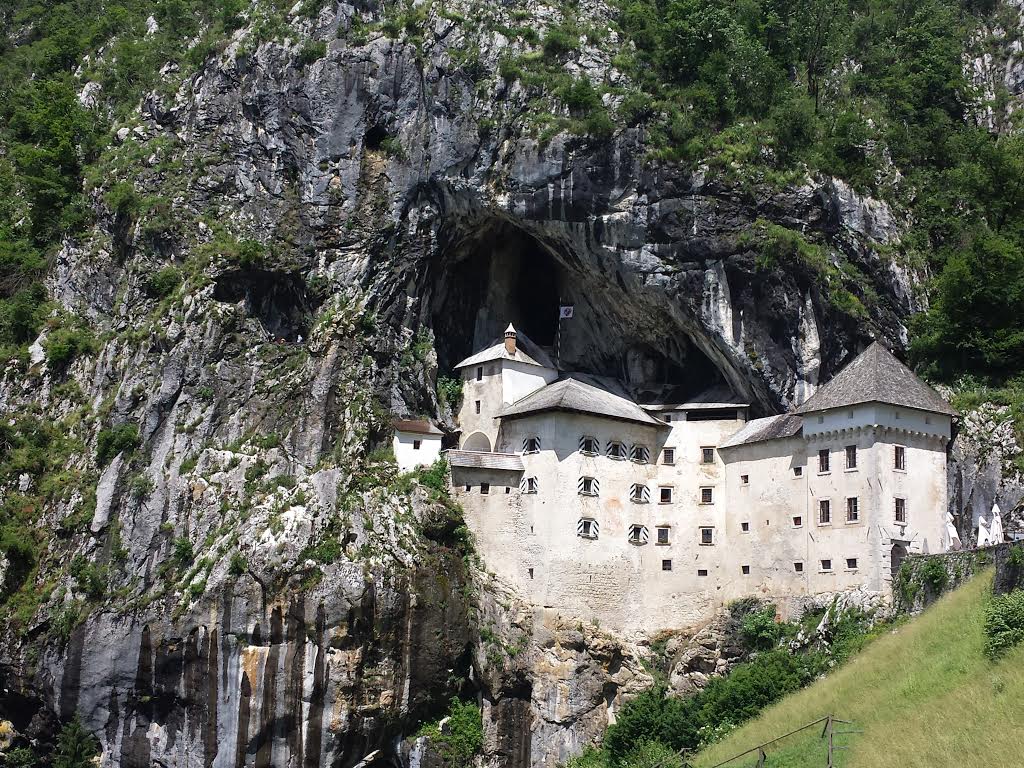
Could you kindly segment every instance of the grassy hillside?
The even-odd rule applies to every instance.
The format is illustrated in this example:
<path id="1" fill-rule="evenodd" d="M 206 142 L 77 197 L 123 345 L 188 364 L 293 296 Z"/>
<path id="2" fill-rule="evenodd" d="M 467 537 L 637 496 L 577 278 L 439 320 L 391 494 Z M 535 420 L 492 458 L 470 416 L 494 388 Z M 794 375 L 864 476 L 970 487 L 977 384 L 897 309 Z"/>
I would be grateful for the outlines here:
<path id="1" fill-rule="evenodd" d="M 996 663 L 984 657 L 984 608 L 991 586 L 991 572 L 986 572 L 941 600 L 915 620 L 876 641 L 836 673 L 788 697 L 692 760 L 695 768 L 708 768 L 735 754 L 830 713 L 854 721 L 863 733 L 836 740 L 850 745 L 848 752 L 840 752 L 837 765 L 852 768 L 878 768 L 896 766 L 903 768 L 964 768 L 1020 765 L 1024 747 L 1024 646 L 1016 648 Z M 768 766 L 775 768 L 819 768 L 825 764 L 821 727 L 809 730 L 768 750 Z M 756 765 L 756 755 L 729 763 L 729 768 Z"/>

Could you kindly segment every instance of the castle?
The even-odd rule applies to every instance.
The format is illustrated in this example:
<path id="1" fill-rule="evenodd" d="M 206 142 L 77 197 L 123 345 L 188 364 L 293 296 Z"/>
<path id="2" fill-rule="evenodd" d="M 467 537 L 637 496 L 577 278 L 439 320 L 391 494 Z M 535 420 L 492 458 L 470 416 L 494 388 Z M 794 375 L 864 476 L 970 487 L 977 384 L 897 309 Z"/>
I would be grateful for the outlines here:
<path id="1" fill-rule="evenodd" d="M 946 452 L 954 412 L 949 405 L 882 346 L 875 342 L 791 413 L 749 420 L 749 405 L 721 386 L 681 403 L 640 404 L 617 382 L 588 375 L 561 372 L 544 351 L 509 325 L 503 339 L 458 364 L 463 382 L 460 448 L 447 451 L 453 485 L 486 566 L 509 582 L 537 606 L 629 633 L 698 625 L 731 599 L 752 595 L 776 601 L 784 613 L 793 613 L 810 600 L 854 589 L 887 596 L 898 567 L 908 552 L 941 552 L 953 545 L 955 533 L 947 523 Z"/>

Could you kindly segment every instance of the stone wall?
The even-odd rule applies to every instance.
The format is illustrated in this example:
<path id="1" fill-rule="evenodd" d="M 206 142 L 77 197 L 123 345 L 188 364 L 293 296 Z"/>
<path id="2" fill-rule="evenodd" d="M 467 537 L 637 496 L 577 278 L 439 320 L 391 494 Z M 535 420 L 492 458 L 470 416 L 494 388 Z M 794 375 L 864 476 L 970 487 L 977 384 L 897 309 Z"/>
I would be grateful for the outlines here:
<path id="1" fill-rule="evenodd" d="M 941 595 L 958 587 L 984 568 L 995 565 L 993 589 L 997 595 L 1024 587 L 1024 548 L 1020 543 L 1007 542 L 995 546 L 927 555 L 909 555 L 904 562 L 893 588 L 894 611 L 898 613 L 918 613 L 938 599 Z"/>

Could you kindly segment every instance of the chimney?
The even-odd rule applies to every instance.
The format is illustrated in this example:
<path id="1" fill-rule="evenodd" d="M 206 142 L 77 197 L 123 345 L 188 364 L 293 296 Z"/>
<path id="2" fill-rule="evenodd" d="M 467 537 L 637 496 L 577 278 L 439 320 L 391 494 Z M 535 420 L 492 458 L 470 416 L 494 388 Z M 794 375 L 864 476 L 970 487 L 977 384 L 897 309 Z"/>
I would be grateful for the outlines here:
<path id="1" fill-rule="evenodd" d="M 510 323 L 504 333 L 504 343 L 506 352 L 511 356 L 515 356 L 517 349 L 517 332 L 511 323 Z"/>

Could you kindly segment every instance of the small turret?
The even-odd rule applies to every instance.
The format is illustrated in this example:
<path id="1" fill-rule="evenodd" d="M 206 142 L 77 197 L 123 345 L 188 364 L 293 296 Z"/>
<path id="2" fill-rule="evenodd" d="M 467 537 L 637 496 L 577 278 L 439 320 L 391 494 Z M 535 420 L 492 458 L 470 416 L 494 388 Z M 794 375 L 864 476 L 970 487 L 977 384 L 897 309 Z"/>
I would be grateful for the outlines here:
<path id="1" fill-rule="evenodd" d="M 506 329 L 504 335 L 504 343 L 506 352 L 511 356 L 515 356 L 517 349 L 517 333 L 513 325 L 510 323 Z"/>

